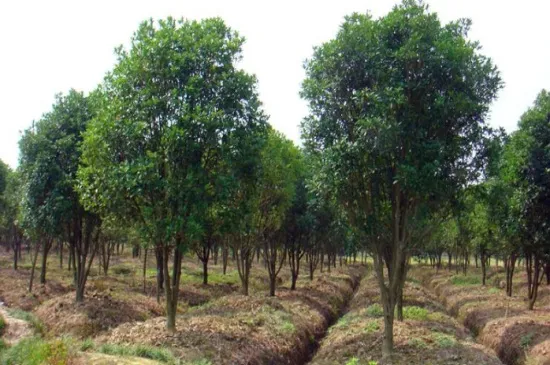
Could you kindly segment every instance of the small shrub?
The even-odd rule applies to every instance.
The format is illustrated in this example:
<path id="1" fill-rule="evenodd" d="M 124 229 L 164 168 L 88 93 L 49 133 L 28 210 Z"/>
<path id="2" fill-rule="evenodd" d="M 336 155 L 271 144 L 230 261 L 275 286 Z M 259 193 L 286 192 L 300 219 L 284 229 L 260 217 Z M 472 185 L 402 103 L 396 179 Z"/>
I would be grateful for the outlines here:
<path id="1" fill-rule="evenodd" d="M 432 334 L 432 337 L 435 343 L 441 348 L 446 348 L 453 347 L 456 343 L 456 342 L 455 338 L 449 335 L 437 332 Z"/>
<path id="2" fill-rule="evenodd" d="M 377 303 L 370 305 L 366 310 L 367 315 L 371 317 L 382 317 L 384 314 L 383 309 L 381 305 Z"/>
<path id="3" fill-rule="evenodd" d="M 403 315 L 404 319 L 419 320 L 425 320 L 428 318 L 428 314 L 429 314 L 428 310 L 424 308 L 416 306 L 407 306 L 403 308 Z"/>
<path id="4" fill-rule="evenodd" d="M 359 363 L 359 359 L 356 357 L 355 357 L 351 358 L 351 359 L 347 361 L 345 365 L 358 365 Z"/>
<path id="5" fill-rule="evenodd" d="M 520 337 L 520 345 L 524 350 L 528 348 L 531 344 L 534 336 L 534 332 L 531 332 L 527 334 Z"/>
<path id="6" fill-rule="evenodd" d="M 474 285 L 481 285 L 481 277 L 478 275 L 453 275 L 450 280 L 453 285 L 463 286 Z"/>
<path id="7" fill-rule="evenodd" d="M 369 321 L 365 327 L 364 330 L 366 333 L 373 333 L 379 330 L 380 328 L 380 327 L 377 321 Z"/>

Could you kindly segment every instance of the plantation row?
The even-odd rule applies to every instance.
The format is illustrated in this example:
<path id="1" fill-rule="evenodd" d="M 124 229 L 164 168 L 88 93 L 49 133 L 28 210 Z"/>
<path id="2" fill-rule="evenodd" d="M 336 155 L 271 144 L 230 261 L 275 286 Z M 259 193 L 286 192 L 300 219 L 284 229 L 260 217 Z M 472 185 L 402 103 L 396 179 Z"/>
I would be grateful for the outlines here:
<path id="1" fill-rule="evenodd" d="M 503 83 L 496 65 L 481 53 L 481 45 L 468 39 L 470 20 L 460 20 L 444 24 L 421 2 L 406 0 L 378 20 L 366 13 L 347 16 L 335 37 L 319 46 L 306 62 L 301 95 L 309 104 L 309 114 L 301 123 L 303 147 L 298 147 L 269 125 L 268 116 L 263 112 L 255 77 L 238 68 L 244 38 L 218 18 L 195 21 L 169 19 L 141 23 L 128 47 L 117 47 L 117 63 L 95 90 L 86 94 L 74 90 L 58 95 L 52 108 L 23 133 L 20 142 L 20 163 L 15 171 L 0 163 L 0 242 L 11 252 L 13 269 L 5 272 L 17 294 L 24 276 L 29 292 L 40 292 L 27 299 L 31 310 L 60 294 L 74 296 L 35 310 L 52 324 L 70 332 L 72 327 L 58 322 L 63 315 L 95 302 L 87 317 L 116 318 L 112 310 L 127 302 L 125 298 L 111 298 L 94 278 L 101 270 L 108 277 L 112 259 L 120 260 L 124 248 L 140 259 L 140 279 L 132 262 L 133 283 L 123 282 L 139 292 L 141 307 L 109 323 L 103 330 L 128 322 L 141 321 L 162 313 L 166 320 L 158 340 L 188 330 L 176 326 L 184 306 L 200 300 L 201 289 L 222 303 L 233 287 L 212 294 L 206 288 L 213 277 L 208 268 L 222 266 L 216 277 L 225 277 L 230 261 L 237 271 L 233 274 L 244 297 L 254 292 L 254 270 L 265 272 L 268 296 L 282 298 L 277 290 L 287 272 L 290 292 L 304 290 L 297 285 L 307 271 L 311 283 L 319 271 L 332 270 L 354 261 L 372 260 L 383 320 L 382 355 L 390 360 L 394 355 L 394 317 L 404 319 L 407 276 L 413 258 L 428 259 L 440 270 L 446 265 L 467 275 L 474 258 L 482 284 L 486 284 L 491 259 L 505 263 L 507 296 L 514 295 L 514 275 L 519 259 L 525 271 L 527 309 L 534 310 L 545 274 L 550 284 L 550 148 L 550 93 L 542 91 L 532 107 L 520 118 L 517 131 L 509 135 L 485 124 L 489 109 Z M 191 279 L 182 264 L 191 255 L 200 260 L 203 286 L 191 295 L 183 289 Z M 53 251 L 58 255 L 60 268 L 67 267 L 70 276 L 52 280 Z M 276 358 L 277 347 L 285 359 L 286 344 L 276 344 L 264 353 Z M 24 250 L 30 275 L 18 273 Z M 0 295 L 4 298 L 21 298 L 7 290 Z M 33 282 L 39 268 L 39 289 Z"/>

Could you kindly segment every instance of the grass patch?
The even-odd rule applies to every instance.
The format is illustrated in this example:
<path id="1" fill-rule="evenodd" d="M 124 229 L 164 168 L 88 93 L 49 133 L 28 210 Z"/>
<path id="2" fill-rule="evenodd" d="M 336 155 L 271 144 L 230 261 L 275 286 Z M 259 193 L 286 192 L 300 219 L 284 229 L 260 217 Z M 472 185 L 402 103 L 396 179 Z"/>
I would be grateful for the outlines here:
<path id="1" fill-rule="evenodd" d="M 379 330 L 380 328 L 380 326 L 378 322 L 376 321 L 369 321 L 366 325 L 364 329 L 365 332 L 368 333 L 373 333 Z"/>
<path id="2" fill-rule="evenodd" d="M 456 339 L 452 336 L 443 333 L 437 332 L 432 333 L 432 337 L 436 345 L 441 348 L 448 348 L 453 347 L 456 343 Z"/>
<path id="3" fill-rule="evenodd" d="M 95 347 L 95 344 L 93 340 L 91 338 L 87 338 L 81 342 L 79 347 L 80 351 L 85 351 L 96 348 Z"/>
<path id="4" fill-rule="evenodd" d="M 478 275 L 474 275 L 468 274 L 470 275 L 455 275 L 451 277 L 450 282 L 454 285 L 462 286 L 477 285 L 481 285 L 481 277 Z"/>
<path id="5" fill-rule="evenodd" d="M 377 303 L 370 305 L 366 310 L 366 314 L 371 317 L 382 317 L 384 314 L 383 309 L 381 305 Z"/>
<path id="6" fill-rule="evenodd" d="M 488 291 L 489 294 L 497 294 L 501 292 L 502 291 L 498 288 L 493 288 L 495 287 L 491 288 Z"/>
<path id="7" fill-rule="evenodd" d="M 295 326 L 292 322 L 288 321 L 284 321 L 282 325 L 278 327 L 281 332 L 292 334 L 296 331 L 296 327 Z"/>
<path id="8" fill-rule="evenodd" d="M 429 313 L 427 309 L 421 307 L 415 306 L 405 306 L 407 307 L 403 307 L 403 315 L 404 319 L 416 320 L 420 321 L 428 319 L 428 315 Z"/>
<path id="9" fill-rule="evenodd" d="M 17 308 L 9 308 L 9 314 L 15 318 L 23 320 L 27 322 L 31 325 L 35 332 L 35 334 L 42 335 L 45 333 L 45 326 L 33 313 L 27 312 Z"/>
<path id="10" fill-rule="evenodd" d="M 126 346 L 111 344 L 102 344 L 97 350 L 98 352 L 103 353 L 108 355 L 127 356 L 132 356 L 145 358 L 162 362 L 172 364 L 176 364 L 176 359 L 174 355 L 170 351 L 166 349 L 153 347 L 149 346 L 140 345 L 130 346 Z"/>
<path id="11" fill-rule="evenodd" d="M 532 340 L 534 336 L 534 332 L 531 332 L 520 337 L 520 347 L 525 350 L 531 346 Z"/>
<path id="12" fill-rule="evenodd" d="M 0 363 L 4 365 L 39 365 L 43 364 L 60 365 L 65 365 L 69 363 L 69 359 L 71 355 L 69 348 L 66 342 L 60 339 L 51 341 L 45 341 L 37 337 L 32 337 L 23 339 L 15 345 L 6 349 L 0 356 Z"/>

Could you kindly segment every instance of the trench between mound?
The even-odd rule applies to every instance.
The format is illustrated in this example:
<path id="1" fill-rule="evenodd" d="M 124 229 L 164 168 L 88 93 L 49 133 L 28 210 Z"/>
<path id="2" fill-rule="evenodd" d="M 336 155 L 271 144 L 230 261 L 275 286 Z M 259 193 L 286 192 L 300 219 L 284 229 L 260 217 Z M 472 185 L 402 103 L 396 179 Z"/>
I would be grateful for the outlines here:
<path id="1" fill-rule="evenodd" d="M 352 292 L 346 299 L 345 303 L 340 310 L 337 316 L 335 316 L 329 321 L 328 325 L 325 329 L 320 335 L 315 338 L 315 341 L 310 344 L 308 351 L 308 355 L 305 360 L 296 364 L 297 365 L 305 365 L 310 363 L 313 359 L 315 355 L 320 347 L 322 341 L 327 335 L 331 327 L 335 325 L 340 319 L 348 313 L 349 307 L 359 288 L 363 279 L 368 275 L 368 269 L 365 269 L 362 273 L 357 279 L 353 281 Z"/>

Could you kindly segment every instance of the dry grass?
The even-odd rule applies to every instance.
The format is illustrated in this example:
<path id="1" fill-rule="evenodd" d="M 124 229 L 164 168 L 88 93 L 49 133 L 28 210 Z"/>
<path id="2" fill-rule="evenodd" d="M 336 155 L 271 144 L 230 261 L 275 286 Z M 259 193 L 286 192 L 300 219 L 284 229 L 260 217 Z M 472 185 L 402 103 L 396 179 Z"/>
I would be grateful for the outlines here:
<path id="1" fill-rule="evenodd" d="M 524 272 L 518 267 L 514 280 L 513 297 L 508 297 L 504 294 L 501 269 L 492 271 L 488 276 L 488 286 L 484 287 L 478 284 L 464 285 L 459 285 L 453 279 L 456 275 L 443 271 L 437 273 L 433 270 L 426 268 L 415 268 L 411 274 L 432 289 L 446 306 L 449 312 L 455 316 L 478 337 L 479 342 L 495 350 L 500 359 L 506 364 L 550 364 L 550 333 L 549 288 L 545 286 L 540 288 L 541 295 L 534 311 L 528 311 L 525 298 L 526 290 L 526 277 Z M 471 268 L 469 276 L 479 276 L 479 271 Z"/>
<path id="2" fill-rule="evenodd" d="M 177 331 L 173 333 L 166 332 L 164 318 L 158 318 L 137 324 L 125 324 L 98 339 L 99 342 L 127 344 L 134 343 L 170 348 L 184 361 L 190 362 L 206 358 L 214 364 L 295 364 L 306 360 L 310 349 L 324 332 L 330 323 L 345 306 L 352 294 L 354 285 L 358 283 L 364 269 L 357 267 L 351 267 L 320 275 L 312 282 L 301 279 L 295 292 L 283 287 L 278 290 L 276 297 L 266 297 L 265 293 L 246 297 L 238 294 L 229 295 L 210 302 L 203 306 L 190 309 L 176 319 Z"/>

